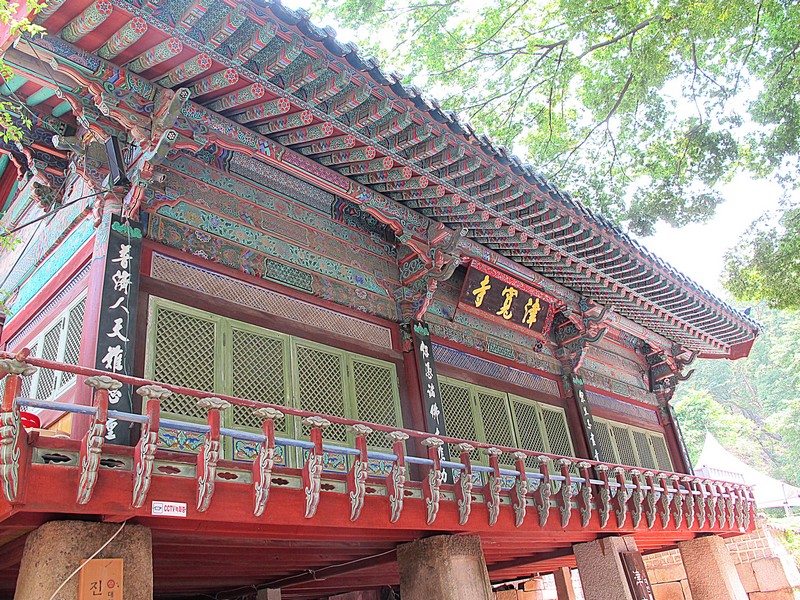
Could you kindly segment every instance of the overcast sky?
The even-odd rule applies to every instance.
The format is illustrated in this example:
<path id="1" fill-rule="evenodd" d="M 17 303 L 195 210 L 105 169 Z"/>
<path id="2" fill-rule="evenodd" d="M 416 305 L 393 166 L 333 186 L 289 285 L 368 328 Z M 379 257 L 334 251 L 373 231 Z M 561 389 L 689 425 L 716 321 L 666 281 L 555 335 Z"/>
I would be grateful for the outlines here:
<path id="1" fill-rule="evenodd" d="M 757 181 L 741 174 L 722 190 L 725 201 L 717 210 L 715 217 L 709 223 L 689 225 L 676 230 L 662 223 L 657 229 L 656 235 L 638 240 L 651 251 L 665 260 L 704 287 L 718 295 L 726 297 L 719 282 L 725 252 L 733 246 L 754 220 L 768 210 L 777 209 L 781 190 L 776 183 Z"/>

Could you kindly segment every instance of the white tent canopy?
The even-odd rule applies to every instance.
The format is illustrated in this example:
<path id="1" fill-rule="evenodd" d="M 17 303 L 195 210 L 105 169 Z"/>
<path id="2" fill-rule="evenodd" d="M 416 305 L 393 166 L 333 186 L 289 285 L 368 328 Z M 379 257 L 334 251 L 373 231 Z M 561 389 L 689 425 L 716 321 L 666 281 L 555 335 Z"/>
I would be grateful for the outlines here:
<path id="1" fill-rule="evenodd" d="M 746 464 L 723 447 L 710 433 L 707 431 L 703 449 L 695 467 L 695 473 L 700 476 L 743 483 L 754 486 L 753 491 L 757 508 L 777 508 L 789 506 L 800 507 L 800 488 L 789 485 L 762 473 Z"/>

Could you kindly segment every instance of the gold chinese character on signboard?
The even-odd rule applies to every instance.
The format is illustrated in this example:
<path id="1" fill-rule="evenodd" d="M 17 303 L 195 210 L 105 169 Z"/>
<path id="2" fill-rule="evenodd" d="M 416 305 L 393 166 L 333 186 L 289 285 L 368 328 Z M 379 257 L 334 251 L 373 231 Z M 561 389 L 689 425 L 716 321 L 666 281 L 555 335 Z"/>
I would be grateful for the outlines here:
<path id="1" fill-rule="evenodd" d="M 511 306 L 514 298 L 518 296 L 518 290 L 512 287 L 508 286 L 502 292 L 504 299 L 503 306 L 495 313 L 507 320 L 512 319 Z"/>
<path id="2" fill-rule="evenodd" d="M 491 288 L 489 275 L 486 275 L 481 282 L 479 287 L 473 290 L 472 293 L 475 297 L 475 307 L 478 308 L 481 306 L 483 301 L 486 294 Z"/>
<path id="3" fill-rule="evenodd" d="M 535 324 L 538 314 L 541 309 L 540 301 L 537 297 L 534 303 L 533 298 L 529 298 L 525 306 L 525 311 L 522 322 L 530 328 Z"/>

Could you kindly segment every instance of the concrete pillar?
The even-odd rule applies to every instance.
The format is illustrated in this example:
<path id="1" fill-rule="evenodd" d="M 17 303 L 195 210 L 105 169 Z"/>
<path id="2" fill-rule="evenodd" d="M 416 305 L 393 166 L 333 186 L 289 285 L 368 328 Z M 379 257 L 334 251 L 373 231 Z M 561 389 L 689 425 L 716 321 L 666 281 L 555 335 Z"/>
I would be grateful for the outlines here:
<path id="1" fill-rule="evenodd" d="M 362 591 L 350 592 L 329 597 L 328 600 L 380 600 L 380 592 L 373 590 Z"/>
<path id="2" fill-rule="evenodd" d="M 89 557 L 120 529 L 120 524 L 73 521 L 51 521 L 41 526 L 29 535 L 25 545 L 17 581 L 15 600 L 49 600 L 62 583 Z M 124 600 L 153 600 L 152 544 L 150 529 L 139 525 L 126 525 L 114 539 L 96 558 L 120 558 L 124 560 L 123 571 Z M 52 600 L 73 600 L 78 599 L 80 574 L 76 574 L 61 589 Z"/>
<path id="3" fill-rule="evenodd" d="M 621 552 L 638 551 L 633 537 L 609 537 L 590 542 L 575 544 L 573 548 L 582 585 L 585 600 L 633 600 L 620 555 Z"/>
<path id="4" fill-rule="evenodd" d="M 400 575 L 400 592 L 403 600 L 493 600 L 493 595 L 479 537 L 475 536 L 436 536 L 401 545 L 397 548 L 397 558 Z"/>
<path id="5" fill-rule="evenodd" d="M 714 535 L 709 535 L 677 543 L 686 573 L 693 600 L 747 600 L 748 596 L 740 579 L 735 566 L 723 539 Z"/>
<path id="6" fill-rule="evenodd" d="M 576 596 L 572 581 L 572 576 L 571 569 L 567 567 L 562 567 L 554 572 L 554 577 L 557 593 L 558 600 L 576 600 Z"/>
<path id="7" fill-rule="evenodd" d="M 281 600 L 282 595 L 280 589 L 268 588 L 270 589 L 262 589 L 258 591 L 257 600 Z"/>

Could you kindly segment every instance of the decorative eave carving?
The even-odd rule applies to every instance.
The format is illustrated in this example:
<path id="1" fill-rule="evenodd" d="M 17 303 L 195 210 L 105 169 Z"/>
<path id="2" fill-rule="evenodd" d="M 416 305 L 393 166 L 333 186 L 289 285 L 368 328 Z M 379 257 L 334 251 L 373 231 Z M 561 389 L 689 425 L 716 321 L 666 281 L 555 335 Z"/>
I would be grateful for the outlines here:
<path id="1" fill-rule="evenodd" d="M 565 306 L 557 313 L 553 324 L 551 337 L 555 346 L 555 355 L 561 361 L 565 374 L 574 373 L 581 367 L 586 354 L 587 344 L 594 344 L 600 341 L 607 332 L 606 320 L 611 310 L 610 306 L 602 307 L 582 301 L 580 305 L 580 313 Z"/>
<path id="2" fill-rule="evenodd" d="M 653 346 L 649 344 L 644 344 L 642 351 L 648 366 L 648 374 L 649 388 L 656 396 L 661 406 L 666 405 L 672 398 L 678 383 L 689 379 L 695 371 L 694 369 L 684 373 L 684 369 L 691 364 L 698 355 L 696 351 L 687 351 L 676 345 L 673 345 L 667 349 Z"/>
<path id="3" fill-rule="evenodd" d="M 458 247 L 460 239 L 466 235 L 466 229 L 454 233 L 442 225 L 431 222 L 428 230 L 427 243 L 421 243 L 407 236 L 398 237 L 398 266 L 400 273 L 402 286 L 394 293 L 402 323 L 407 325 L 412 319 L 421 320 L 428 309 L 440 282 L 450 279 L 455 271 L 466 259 Z"/>

